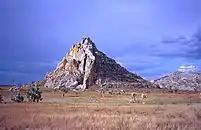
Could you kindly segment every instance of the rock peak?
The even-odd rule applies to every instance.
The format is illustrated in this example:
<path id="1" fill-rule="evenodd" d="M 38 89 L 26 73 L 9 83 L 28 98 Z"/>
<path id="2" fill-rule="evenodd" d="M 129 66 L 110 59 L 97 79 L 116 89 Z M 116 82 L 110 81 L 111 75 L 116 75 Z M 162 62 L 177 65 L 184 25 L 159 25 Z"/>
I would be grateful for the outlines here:
<path id="1" fill-rule="evenodd" d="M 124 68 L 119 65 L 116 61 L 108 57 L 103 53 L 97 49 L 95 43 L 89 38 L 91 37 L 83 37 L 81 41 L 76 44 L 72 45 L 69 52 L 66 55 L 57 66 L 55 70 L 51 72 L 47 73 L 44 79 L 45 85 L 46 87 L 57 88 L 65 87 L 68 88 L 78 88 L 85 89 L 92 85 L 106 83 L 104 82 L 115 84 L 113 83 L 128 82 L 132 82 L 138 84 L 137 86 L 147 86 L 146 81 L 139 76 L 128 71 Z"/>

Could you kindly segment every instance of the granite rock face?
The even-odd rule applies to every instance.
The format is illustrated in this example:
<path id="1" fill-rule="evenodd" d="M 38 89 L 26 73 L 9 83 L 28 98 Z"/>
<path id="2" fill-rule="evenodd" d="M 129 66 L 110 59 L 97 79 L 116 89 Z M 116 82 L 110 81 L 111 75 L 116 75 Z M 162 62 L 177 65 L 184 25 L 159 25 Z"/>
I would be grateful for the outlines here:
<path id="1" fill-rule="evenodd" d="M 51 88 L 59 88 L 63 87 L 68 88 L 75 88 L 86 89 L 93 85 L 97 84 L 98 85 L 104 83 L 115 86 L 124 86 L 139 87 L 143 87 L 150 88 L 154 86 L 149 82 L 143 79 L 139 76 L 128 71 L 124 68 L 119 65 L 116 61 L 108 57 L 103 53 L 96 48 L 96 46 L 92 40 L 88 37 L 87 38 L 83 38 L 80 42 L 72 46 L 69 53 L 66 54 L 66 55 L 57 66 L 55 70 L 47 73 L 43 81 L 44 86 Z"/>
<path id="2" fill-rule="evenodd" d="M 174 89 L 180 90 L 197 91 L 201 91 L 201 73 L 191 72 L 185 72 L 177 71 L 171 74 L 156 80 L 154 82 L 155 85 L 159 85 L 160 88 L 166 88 L 172 90 L 176 90 Z"/>

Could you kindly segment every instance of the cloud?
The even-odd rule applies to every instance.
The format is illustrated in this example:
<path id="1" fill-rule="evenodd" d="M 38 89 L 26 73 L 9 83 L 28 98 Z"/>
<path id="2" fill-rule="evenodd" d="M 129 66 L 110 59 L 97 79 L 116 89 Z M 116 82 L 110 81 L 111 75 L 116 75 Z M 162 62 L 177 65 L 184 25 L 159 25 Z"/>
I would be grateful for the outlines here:
<path id="1" fill-rule="evenodd" d="M 201 26 L 193 36 L 190 42 L 188 42 L 188 44 L 189 48 L 190 48 L 192 49 L 189 49 L 188 53 L 187 56 L 191 57 L 195 59 L 201 59 Z"/>
<path id="2" fill-rule="evenodd" d="M 5 74 L 5 71 L 0 71 L 0 74 Z"/>
<path id="3" fill-rule="evenodd" d="M 47 72 L 51 71 L 55 68 L 56 68 L 58 61 L 46 62 L 35 62 L 17 61 L 12 61 L 11 63 L 7 62 L 7 63 L 5 62 L 3 63 L 7 65 L 5 66 L 0 66 L 0 77 L 7 77 L 7 82 L 8 80 L 10 84 L 12 81 L 12 79 L 15 79 L 19 81 L 20 83 L 23 80 L 24 83 L 28 83 L 34 80 L 39 80 L 43 78 L 46 73 Z M 4 80 L 0 79 L 0 82 L 4 82 Z"/>
<path id="4" fill-rule="evenodd" d="M 137 74 L 141 75 L 143 77 L 149 77 L 157 75 L 159 72 L 157 71 L 159 68 L 164 66 L 165 62 L 163 62 L 163 58 L 154 56 L 151 56 L 145 53 L 141 54 L 137 54 L 137 53 L 133 54 L 131 53 L 126 54 L 125 52 L 125 54 L 119 57 L 116 57 L 115 60 L 121 63 L 123 67 L 127 68 L 130 71 Z"/>
<path id="5" fill-rule="evenodd" d="M 1 70 L 0 73 L 1 75 L 14 76 L 29 76 L 30 75 L 30 73 L 26 73 L 18 71 L 13 71 L 5 70 Z M 31 74 L 31 75 L 35 74 L 33 73 Z"/>
<path id="6" fill-rule="evenodd" d="M 142 55 L 136 54 L 135 55 L 129 54 L 124 54 L 126 55 L 122 55 L 121 57 L 116 57 L 115 59 L 119 62 L 125 67 L 129 69 L 131 70 L 129 71 L 145 70 L 151 67 L 156 67 L 162 64 L 163 63 L 158 62 L 161 60 L 157 58 L 159 57 L 151 57 L 146 55 Z"/>
<path id="7" fill-rule="evenodd" d="M 162 75 L 171 73 L 177 70 L 178 70 L 179 66 L 184 65 L 191 65 L 200 66 L 201 64 L 201 56 L 200 58 L 201 50 L 200 42 L 201 36 L 200 38 L 201 33 L 198 31 L 192 36 L 180 36 L 177 38 L 167 38 L 167 37 L 163 39 L 159 42 L 155 44 L 134 44 L 127 47 L 129 49 L 124 49 L 125 51 L 120 54 L 122 55 L 114 58 L 130 71 L 137 73 L 144 77 L 153 79 L 153 77 L 158 78 L 158 76 L 162 76 Z"/>
<path id="8" fill-rule="evenodd" d="M 8 65 L 4 66 L 0 66 L 0 70 L 2 71 L 11 72 L 18 72 L 31 74 L 34 73 L 38 73 L 46 71 L 55 68 L 57 64 L 57 61 L 47 62 L 33 62 L 17 61 L 13 61 L 11 65 L 8 61 L 6 64 L 5 62 L 3 63 Z"/>
<path id="9" fill-rule="evenodd" d="M 166 58 L 179 58 L 196 59 L 201 59 L 201 29 L 195 33 L 195 34 L 190 37 L 187 37 L 187 38 L 183 36 L 178 37 L 178 38 L 166 40 L 161 42 L 157 44 L 151 45 L 150 47 L 153 55 Z"/>

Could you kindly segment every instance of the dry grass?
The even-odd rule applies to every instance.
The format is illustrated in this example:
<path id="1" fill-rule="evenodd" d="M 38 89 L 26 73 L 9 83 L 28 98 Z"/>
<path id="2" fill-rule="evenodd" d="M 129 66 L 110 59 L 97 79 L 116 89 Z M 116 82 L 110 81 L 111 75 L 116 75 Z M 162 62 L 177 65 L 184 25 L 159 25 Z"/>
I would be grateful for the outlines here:
<path id="1" fill-rule="evenodd" d="M 159 105 L 161 106 L 150 105 L 142 106 L 144 105 L 128 106 L 127 107 L 123 106 L 119 107 L 115 106 L 106 107 L 108 106 L 88 106 L 84 107 L 74 106 L 68 106 L 64 104 L 47 103 L 39 104 L 11 104 L 1 105 L 0 124 L 0 129 L 4 128 L 17 130 L 28 129 L 67 129 L 71 130 L 76 129 L 108 129 L 131 130 L 135 129 L 142 130 L 151 130 L 156 129 L 160 130 L 167 129 L 175 130 L 179 129 L 186 130 L 192 129 L 191 130 L 201 129 L 201 106 L 195 105 Z"/>
<path id="2" fill-rule="evenodd" d="M 97 93 L 91 92 L 87 92 L 78 94 L 72 93 L 67 94 L 65 98 L 61 98 L 59 93 L 52 93 L 48 92 L 43 94 L 45 99 L 43 103 L 20 103 L 22 104 L 14 103 L 0 104 L 0 129 L 14 129 L 12 130 L 36 129 L 47 130 L 51 129 L 80 130 L 78 129 L 87 130 L 104 130 L 102 129 L 113 130 L 115 129 L 120 130 L 162 130 L 166 129 L 171 130 L 201 130 L 201 103 L 191 104 L 190 105 L 189 100 L 196 102 L 198 102 L 197 95 L 195 94 L 171 94 L 151 93 L 148 95 L 149 99 L 148 100 L 149 104 L 141 105 L 143 104 L 129 104 L 127 98 L 128 100 L 130 94 L 120 95 L 107 95 L 103 98 L 99 97 Z M 52 99 L 57 99 L 58 102 L 53 102 Z M 161 101 L 163 105 L 155 105 L 161 103 Z M 173 103 L 177 101 L 177 104 Z"/>

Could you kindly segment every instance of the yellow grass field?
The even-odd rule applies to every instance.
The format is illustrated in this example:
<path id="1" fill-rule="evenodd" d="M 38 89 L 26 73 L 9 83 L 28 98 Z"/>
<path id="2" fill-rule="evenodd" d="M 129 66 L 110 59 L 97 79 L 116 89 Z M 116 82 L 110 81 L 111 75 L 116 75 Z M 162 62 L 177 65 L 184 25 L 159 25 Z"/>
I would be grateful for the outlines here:
<path id="1" fill-rule="evenodd" d="M 129 92 L 122 95 L 117 94 L 113 95 L 105 94 L 103 98 L 96 92 L 81 92 L 77 94 L 73 92 L 69 92 L 62 99 L 61 93 L 55 92 L 43 92 L 43 101 L 39 103 L 31 103 L 27 102 L 21 103 L 13 103 L 9 101 L 11 93 L 4 88 L 0 90 L 7 103 L 0 104 L 0 130 L 8 129 L 17 130 L 33 129 L 42 130 L 50 130 L 48 129 L 57 130 L 94 130 L 166 130 L 201 130 L 201 99 L 199 98 L 199 94 L 195 93 L 187 94 L 189 93 L 162 93 L 158 92 L 148 93 L 148 99 L 145 100 L 146 104 L 138 103 L 129 103 L 130 96 Z"/>

